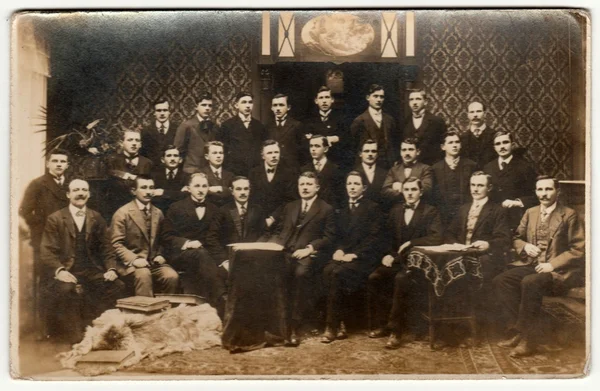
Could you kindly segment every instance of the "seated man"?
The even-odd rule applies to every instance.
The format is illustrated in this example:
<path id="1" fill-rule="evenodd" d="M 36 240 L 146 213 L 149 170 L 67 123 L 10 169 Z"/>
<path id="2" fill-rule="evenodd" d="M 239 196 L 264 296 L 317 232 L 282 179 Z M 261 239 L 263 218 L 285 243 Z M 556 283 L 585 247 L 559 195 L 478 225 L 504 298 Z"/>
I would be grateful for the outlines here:
<path id="1" fill-rule="evenodd" d="M 208 179 L 204 173 L 196 173 L 191 175 L 188 185 L 190 196 L 173 204 L 167 214 L 165 221 L 165 245 L 176 270 L 185 271 L 182 282 L 186 293 L 192 293 L 207 297 L 210 304 L 216 308 L 221 320 L 224 310 L 226 289 L 224 280 L 219 276 L 218 268 L 205 246 L 210 226 L 216 220 L 220 218 L 220 212 L 216 206 L 206 201 L 206 197 L 208 193 Z"/>
<path id="2" fill-rule="evenodd" d="M 164 151 L 163 155 L 160 159 L 163 165 L 152 172 L 152 177 L 156 186 L 152 203 L 164 213 L 166 213 L 171 204 L 185 197 L 187 193 L 187 185 L 189 174 L 185 173 L 181 168 L 182 159 L 179 150 L 173 145 L 168 145 Z"/>
<path id="3" fill-rule="evenodd" d="M 546 176 L 539 176 L 536 183 L 536 193 L 541 205 L 528 209 L 523 217 L 517 230 L 513 245 L 519 259 L 512 263 L 513 267 L 499 275 L 493 281 L 495 292 L 502 308 L 508 317 L 508 328 L 515 334 L 509 339 L 498 344 L 502 347 L 513 347 L 510 356 L 515 357 L 531 355 L 535 352 L 539 330 L 537 326 L 543 295 L 561 294 L 570 288 L 583 285 L 585 280 L 585 264 L 584 257 L 585 245 L 584 230 L 575 211 L 557 203 L 560 190 L 557 179 Z"/>
<path id="4" fill-rule="evenodd" d="M 177 293 L 179 278 L 177 272 L 170 267 L 164 257 L 161 244 L 162 240 L 163 224 L 164 217 L 161 211 L 150 203 L 154 193 L 154 181 L 149 177 L 139 174 L 134 181 L 131 191 L 134 196 L 134 200 L 123 206 L 116 211 L 112 219 L 111 226 L 112 244 L 118 258 L 117 268 L 127 285 L 133 285 L 135 295 L 154 297 L 154 292 L 171 293 Z"/>
<path id="5" fill-rule="evenodd" d="M 409 309 L 412 286 L 410 274 L 405 265 L 405 259 L 411 246 L 426 246 L 437 245 L 442 242 L 442 227 L 440 217 L 437 209 L 421 201 L 423 190 L 421 180 L 414 177 L 405 178 L 402 188 L 405 204 L 399 204 L 392 208 L 388 217 L 386 232 L 389 232 L 390 239 L 380 266 L 369 276 L 368 283 L 370 324 L 375 328 L 369 333 L 369 338 L 379 338 L 390 335 L 386 348 L 395 350 L 401 346 L 401 334 L 406 331 L 407 313 Z"/>
<path id="6" fill-rule="evenodd" d="M 58 315 L 54 317 L 56 330 L 66 332 L 65 336 L 71 343 L 80 342 L 85 327 L 106 310 L 114 306 L 117 299 L 123 297 L 125 288 L 123 282 L 117 279 L 116 262 L 107 233 L 106 223 L 99 213 L 86 207 L 90 195 L 88 182 L 80 179 L 74 179 L 69 184 L 67 194 L 70 205 L 50 215 L 46 223 L 41 245 L 41 259 L 46 269 L 45 280 L 49 297 L 47 312 Z"/>
<path id="7" fill-rule="evenodd" d="M 283 208 L 278 226 L 271 241 L 284 246 L 286 253 L 286 260 L 289 270 L 289 290 L 288 309 L 290 321 L 288 323 L 290 331 L 287 342 L 288 346 L 299 346 L 298 329 L 305 316 L 311 308 L 311 304 L 314 298 L 312 294 L 315 288 L 315 278 L 321 265 L 320 261 L 330 256 L 330 249 L 335 237 L 335 224 L 333 208 L 324 201 L 318 198 L 319 184 L 318 178 L 314 172 L 305 172 L 300 175 L 298 181 L 298 189 L 301 199 L 289 203 Z"/>
<path id="8" fill-rule="evenodd" d="M 400 149 L 401 160 L 394 165 L 388 172 L 382 188 L 382 196 L 391 206 L 403 201 L 402 185 L 405 179 L 412 176 L 420 179 L 422 185 L 423 197 L 427 201 L 433 185 L 433 174 L 430 166 L 418 161 L 420 151 L 415 138 L 410 138 L 402 141 Z"/>
<path id="9" fill-rule="evenodd" d="M 218 207 L 220 207 L 232 201 L 230 189 L 231 181 L 233 177 L 232 173 L 223 169 L 224 155 L 224 144 L 218 141 L 210 141 L 204 147 L 205 153 L 204 157 L 208 161 L 208 165 L 202 168 L 199 172 L 203 172 L 207 177 L 209 185 L 207 200 Z"/>
<path id="10" fill-rule="evenodd" d="M 351 171 L 346 178 L 346 191 L 350 202 L 341 210 L 337 220 L 337 239 L 333 247 L 334 252 L 332 258 L 325 267 L 323 275 L 327 294 L 327 304 L 326 329 L 321 343 L 329 343 L 336 339 L 342 339 L 346 338 L 344 327 L 339 327 L 342 320 L 342 304 L 343 294 L 348 294 L 356 291 L 364 285 L 370 273 L 376 268 L 380 255 L 380 221 L 382 214 L 377 204 L 362 196 L 367 189 L 366 180 L 358 171 Z"/>
<path id="11" fill-rule="evenodd" d="M 327 156 L 329 145 L 326 137 L 319 135 L 313 135 L 310 140 L 309 148 L 312 162 L 302 167 L 300 172 L 313 171 L 317 174 L 320 184 L 319 197 L 337 210 L 340 201 L 342 189 L 341 183 L 343 179 L 337 165 L 330 161 Z"/>

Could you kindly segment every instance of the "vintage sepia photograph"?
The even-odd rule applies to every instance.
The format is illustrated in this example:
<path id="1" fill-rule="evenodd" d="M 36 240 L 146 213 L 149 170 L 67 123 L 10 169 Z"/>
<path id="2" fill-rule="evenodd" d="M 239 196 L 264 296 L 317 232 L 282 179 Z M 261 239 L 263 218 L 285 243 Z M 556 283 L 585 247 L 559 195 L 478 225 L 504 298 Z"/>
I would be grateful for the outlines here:
<path id="1" fill-rule="evenodd" d="M 11 19 L 11 109 L 11 264 L 10 373 L 13 378 L 34 380 L 255 379 L 581 378 L 589 374 L 590 346 L 590 14 L 584 9 L 494 9 L 466 10 L 366 9 L 273 10 L 18 11 Z"/>

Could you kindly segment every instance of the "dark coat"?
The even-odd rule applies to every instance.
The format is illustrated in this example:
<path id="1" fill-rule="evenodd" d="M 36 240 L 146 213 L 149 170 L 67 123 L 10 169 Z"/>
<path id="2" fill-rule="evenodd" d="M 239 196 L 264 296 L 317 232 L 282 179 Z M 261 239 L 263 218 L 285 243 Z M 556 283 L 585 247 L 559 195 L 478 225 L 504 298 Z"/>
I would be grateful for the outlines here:
<path id="1" fill-rule="evenodd" d="M 387 176 L 387 170 L 381 167 L 377 164 L 375 168 L 374 178 L 372 183 L 368 183 L 368 187 L 363 196 L 379 204 L 380 207 L 384 210 L 388 209 L 388 204 L 381 195 L 382 191 L 385 180 Z M 368 182 L 368 179 L 363 167 L 360 163 L 353 169 L 362 173 Z"/>
<path id="2" fill-rule="evenodd" d="M 434 183 L 432 197 L 432 203 L 439 209 L 443 223 L 446 227 L 450 223 L 460 207 L 471 200 L 470 189 L 470 178 L 472 174 L 476 169 L 476 163 L 466 158 L 461 157 L 454 172 L 457 177 L 457 186 L 450 182 L 447 173 L 451 170 L 444 159 L 431 166 L 434 178 Z"/>
<path id="3" fill-rule="evenodd" d="M 319 191 L 319 197 L 336 209 L 338 208 L 343 197 L 344 189 L 342 184 L 343 180 L 343 176 L 337 165 L 328 159 L 326 163 L 322 168 L 321 171 L 317 173 L 315 168 L 312 162 L 302 167 L 300 172 L 313 171 L 318 175 L 320 188 Z"/>
<path id="4" fill-rule="evenodd" d="M 264 163 L 251 170 L 249 177 L 251 186 L 250 199 L 251 203 L 256 204 L 261 206 L 267 215 L 271 215 L 279 208 L 298 197 L 297 186 L 297 174 L 290 169 L 281 165 L 278 165 L 272 181 L 268 181 Z"/>
<path id="5" fill-rule="evenodd" d="M 425 111 L 421 126 L 416 130 L 414 126 L 412 116 L 408 117 L 404 125 L 404 129 L 403 134 L 404 138 L 416 137 L 418 141 L 418 146 L 421 152 L 419 158 L 420 161 L 430 166 L 443 158 L 443 152 L 440 145 L 443 144 L 444 135 L 448 129 L 443 119 L 429 112 Z"/>
<path id="6" fill-rule="evenodd" d="M 496 130 L 490 128 L 486 126 L 486 127 L 480 135 L 479 137 L 475 137 L 471 131 L 467 130 L 461 137 L 461 155 L 475 162 L 478 170 L 483 170 L 486 164 L 497 157 L 493 144 L 494 136 Z"/>
<path id="7" fill-rule="evenodd" d="M 262 143 L 266 140 L 268 135 L 266 130 L 262 123 L 253 117 L 247 129 L 238 114 L 225 121 L 221 126 L 217 139 L 225 144 L 225 154 L 224 167 L 235 175 L 240 175 L 247 176 L 251 169 L 262 163 L 261 156 Z"/>
<path id="8" fill-rule="evenodd" d="M 150 176 L 153 178 L 155 184 L 155 188 L 164 190 L 163 195 L 153 197 L 152 203 L 166 213 L 171 204 L 184 198 L 189 193 L 181 191 L 183 187 L 187 186 L 189 177 L 189 174 L 184 172 L 180 166 L 177 173 L 172 180 L 168 180 L 167 177 L 166 168 L 162 167 L 159 169 L 155 169 Z"/>
<path id="9" fill-rule="evenodd" d="M 356 156 L 360 145 L 367 139 L 371 139 L 377 141 L 379 160 L 380 164 L 387 167 L 392 167 L 394 163 L 398 158 L 399 146 L 402 138 L 398 131 L 395 119 L 388 114 L 382 112 L 382 125 L 379 129 L 367 109 L 352 122 L 351 127 L 351 133 L 354 140 L 353 147 L 353 152 Z"/>
<path id="10" fill-rule="evenodd" d="M 141 130 L 141 139 L 142 145 L 140 151 L 140 155 L 144 156 L 151 160 L 154 167 L 158 167 L 162 166 L 161 158 L 163 157 L 165 147 L 174 144 L 175 135 L 179 124 L 169 121 L 169 127 L 166 134 L 161 134 L 156 126 L 156 121 L 151 121 L 153 122 Z"/>
<path id="11" fill-rule="evenodd" d="M 215 176 L 209 164 L 201 169 L 199 171 L 207 175 L 208 181 L 208 186 L 222 186 L 223 190 L 221 193 L 213 193 L 209 192 L 207 196 L 207 200 L 212 203 L 218 207 L 220 207 L 232 201 L 232 197 L 230 189 L 234 175 L 230 172 L 226 170 L 222 169 L 221 172 L 221 178 L 219 179 Z"/>
<path id="12" fill-rule="evenodd" d="M 382 190 L 382 195 L 391 205 L 403 201 L 403 193 L 393 190 L 393 183 L 396 182 L 403 183 L 406 178 L 404 171 L 404 165 L 400 162 L 389 169 Z M 433 173 L 430 166 L 420 162 L 416 162 L 413 167 L 410 176 L 418 178 L 421 180 L 423 191 L 423 198 L 427 200 L 431 193 L 433 185 Z"/>
<path id="13" fill-rule="evenodd" d="M 434 207 L 420 201 L 407 227 L 404 217 L 404 205 L 400 204 L 394 206 L 391 210 L 388 217 L 386 226 L 388 231 L 384 254 L 398 257 L 398 250 L 404 243 L 410 241 L 412 246 L 430 246 L 442 244 L 443 238 L 443 231 L 440 216 L 438 210 Z"/>
<path id="14" fill-rule="evenodd" d="M 200 168 L 205 167 L 208 163 L 204 156 L 205 155 L 204 148 L 209 141 L 215 140 L 219 131 L 217 126 L 210 120 L 200 122 L 197 114 L 191 118 L 183 122 L 178 128 L 175 136 L 174 143 L 180 152 L 184 160 L 183 168 L 185 172 L 190 173 L 198 172 Z"/>
<path id="15" fill-rule="evenodd" d="M 123 153 L 111 155 L 108 160 L 107 165 L 111 175 L 107 183 L 107 192 L 106 196 L 107 204 L 107 212 L 111 216 L 117 209 L 131 201 L 133 198 L 131 191 L 132 181 L 123 177 L 127 174 L 138 175 L 150 175 L 153 168 L 152 162 L 147 158 L 140 155 L 137 166 L 132 169 L 127 166 L 126 156 Z"/>
<path id="16" fill-rule="evenodd" d="M 302 149 L 305 147 L 306 139 L 304 135 L 304 127 L 301 123 L 288 115 L 284 124 L 281 128 L 278 128 L 275 120 L 266 126 L 267 137 L 278 142 L 280 147 L 281 159 L 280 163 L 285 165 L 296 172 L 304 160 L 307 149 Z"/>
<path id="17" fill-rule="evenodd" d="M 354 164 L 356 156 L 355 151 L 357 147 L 353 141 L 352 137 L 341 111 L 332 109 L 326 121 L 322 121 L 318 110 L 312 112 L 306 123 L 307 123 L 305 134 L 310 135 L 337 136 L 340 140 L 331 146 L 328 153 L 328 158 L 330 158 L 343 169 L 349 168 Z M 309 148 L 309 138 L 306 136 L 302 146 L 304 160 L 301 165 L 308 163 L 310 159 Z"/>

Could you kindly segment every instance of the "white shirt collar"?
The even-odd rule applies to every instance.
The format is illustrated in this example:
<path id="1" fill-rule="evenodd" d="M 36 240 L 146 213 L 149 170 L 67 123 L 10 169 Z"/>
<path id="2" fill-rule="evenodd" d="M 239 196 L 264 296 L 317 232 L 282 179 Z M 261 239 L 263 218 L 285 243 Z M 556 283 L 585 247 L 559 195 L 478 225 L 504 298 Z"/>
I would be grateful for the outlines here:
<path id="1" fill-rule="evenodd" d="M 498 159 L 499 167 L 502 168 L 502 162 L 507 162 L 505 163 L 510 164 L 511 161 L 514 156 L 514 155 L 511 154 L 509 158 L 504 159 L 500 157 Z"/>
<path id="2" fill-rule="evenodd" d="M 413 116 L 413 119 L 422 119 L 424 116 L 425 112 L 425 108 L 423 108 L 417 113 L 412 112 L 411 115 L 412 118 Z M 419 118 L 415 118 L 415 115 L 421 117 Z"/>
<path id="3" fill-rule="evenodd" d="M 207 118 L 203 118 L 199 113 L 196 113 L 196 115 L 199 121 L 202 122 L 207 121 L 209 120 L 208 116 Z"/>
<path id="4" fill-rule="evenodd" d="M 553 212 L 556 208 L 557 206 L 557 202 L 554 203 L 554 204 L 546 208 L 545 209 L 543 205 L 540 205 L 540 213 L 545 211 L 547 215 L 548 215 Z"/>
<path id="5" fill-rule="evenodd" d="M 473 125 L 470 126 L 470 129 L 472 133 L 475 129 L 479 129 L 481 133 L 482 132 L 486 129 L 486 124 L 484 123 L 483 125 L 478 127 Z"/>
<path id="6" fill-rule="evenodd" d="M 313 164 L 317 164 L 315 163 L 320 162 L 321 166 L 321 170 L 324 167 L 327 162 L 327 157 L 324 155 L 320 160 L 314 159 L 313 160 Z"/>
<path id="7" fill-rule="evenodd" d="M 324 117 L 328 117 L 331 114 L 332 110 L 333 109 L 330 109 L 326 112 L 322 112 L 324 111 L 319 110 L 319 114 Z"/>
<path id="8" fill-rule="evenodd" d="M 482 207 L 488 202 L 489 198 L 490 197 L 486 197 L 486 198 L 479 200 L 473 200 L 473 205 L 480 205 Z"/>
<path id="9" fill-rule="evenodd" d="M 76 215 L 77 212 L 82 211 L 85 213 L 87 212 L 87 206 L 84 206 L 84 207 L 80 209 L 73 205 L 74 204 L 69 204 L 68 208 L 73 218 L 75 219 Z"/>
<path id="10" fill-rule="evenodd" d="M 366 171 L 374 171 L 376 167 L 376 163 L 370 166 L 363 162 L 361 162 L 362 166 L 365 172 Z"/>
<path id="11" fill-rule="evenodd" d="M 123 150 L 123 153 L 126 158 L 129 159 L 131 158 L 131 156 L 127 151 Z M 132 160 L 138 159 L 139 155 L 138 155 Z"/>
<path id="12" fill-rule="evenodd" d="M 368 110 L 371 116 L 373 117 L 378 116 L 376 117 L 381 117 L 382 115 L 382 109 L 378 110 L 376 110 L 370 106 L 369 106 Z"/>
<path id="13" fill-rule="evenodd" d="M 302 204 L 302 210 L 304 210 L 304 205 L 307 204 L 308 204 L 308 207 L 305 209 L 309 211 L 312 205 L 316 199 L 318 195 L 317 193 L 315 196 L 308 200 L 302 199 L 301 198 Z"/>
<path id="14" fill-rule="evenodd" d="M 172 169 L 172 170 L 168 168 L 165 168 L 165 172 L 168 177 L 169 172 L 171 171 L 173 172 L 173 176 L 176 176 L 178 171 L 178 168 Z"/>
<path id="15" fill-rule="evenodd" d="M 221 173 L 222 171 L 222 166 L 217 168 L 218 167 L 211 166 L 213 165 L 209 163 L 209 166 L 212 172 L 217 172 Z"/>
<path id="16" fill-rule="evenodd" d="M 418 208 L 420 202 L 420 198 L 414 205 L 414 207 L 413 211 L 417 209 L 415 208 Z"/>
<path id="17" fill-rule="evenodd" d="M 363 198 L 364 198 L 364 194 L 362 195 L 355 200 L 353 201 L 349 199 L 349 203 L 360 203 Z"/>
<path id="18" fill-rule="evenodd" d="M 286 114 L 283 118 L 279 118 L 275 117 L 275 121 L 278 122 L 278 121 L 285 122 L 287 120 L 288 114 Z"/>
<path id="19" fill-rule="evenodd" d="M 450 156 L 445 156 L 445 161 L 448 165 L 453 164 L 458 164 L 460 160 L 460 155 L 455 158 L 449 157 Z"/>
<path id="20" fill-rule="evenodd" d="M 140 211 L 144 209 L 144 208 L 148 208 L 149 211 L 151 207 L 151 203 L 149 203 L 145 205 L 142 203 L 136 198 L 135 201 Z"/>
<path id="21" fill-rule="evenodd" d="M 165 127 L 164 128 L 168 130 L 169 128 L 169 120 L 165 120 L 167 121 L 160 123 L 162 122 L 158 121 L 155 122 L 157 130 L 158 129 L 160 129 L 161 125 Z"/>
<path id="22" fill-rule="evenodd" d="M 240 213 L 241 215 L 241 210 L 242 204 L 240 203 L 236 200 L 235 199 L 235 204 L 237 208 L 239 214 Z M 247 201 L 244 205 L 244 206 L 246 209 L 247 212 L 248 210 L 248 203 Z"/>
<path id="23" fill-rule="evenodd" d="M 278 165 L 277 165 L 273 167 L 269 166 L 266 162 L 264 163 L 265 169 L 265 173 L 266 171 L 266 170 L 271 169 L 275 169 L 276 172 L 277 168 Z"/>
<path id="24" fill-rule="evenodd" d="M 239 118 L 244 122 L 245 121 L 249 121 L 247 120 L 251 121 L 252 117 L 251 115 L 248 116 L 248 120 L 242 113 L 238 113 Z"/>

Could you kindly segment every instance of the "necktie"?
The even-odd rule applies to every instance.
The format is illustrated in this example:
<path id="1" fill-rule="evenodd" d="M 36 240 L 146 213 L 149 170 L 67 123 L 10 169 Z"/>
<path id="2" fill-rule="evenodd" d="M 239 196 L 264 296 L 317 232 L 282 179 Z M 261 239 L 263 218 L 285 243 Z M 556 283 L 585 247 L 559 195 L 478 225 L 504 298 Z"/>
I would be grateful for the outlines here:
<path id="1" fill-rule="evenodd" d="M 165 124 L 161 124 L 159 130 L 160 133 L 164 135 L 165 133 L 166 135 L 166 129 L 164 125 Z"/>
<path id="2" fill-rule="evenodd" d="M 317 172 L 320 172 L 321 171 L 322 165 L 320 161 L 316 161 L 314 165 Z"/>
<path id="3" fill-rule="evenodd" d="M 199 202 L 193 201 L 193 202 L 195 206 L 195 208 L 204 207 L 206 206 L 206 204 L 203 200 L 203 202 Z"/>
<path id="4" fill-rule="evenodd" d="M 55 179 L 56 183 L 60 186 L 62 186 L 64 182 L 64 177 L 62 176 L 58 177 L 55 177 Z"/>
<path id="5" fill-rule="evenodd" d="M 240 207 L 241 211 L 240 217 L 243 219 L 245 218 L 247 211 L 246 207 L 245 205 L 241 205 Z"/>
<path id="6" fill-rule="evenodd" d="M 148 235 L 149 237 L 151 234 L 151 219 L 149 206 L 144 206 L 142 209 L 144 216 L 145 223 Z"/>
<path id="7" fill-rule="evenodd" d="M 415 204 L 410 204 L 406 203 L 405 205 L 404 203 L 404 209 L 407 210 L 415 210 L 416 206 Z"/>
<path id="8" fill-rule="evenodd" d="M 275 171 L 275 169 L 273 168 L 271 169 L 267 169 L 267 173 L 270 174 L 274 173 Z"/>
<path id="9" fill-rule="evenodd" d="M 301 224 L 306 215 L 308 211 L 308 202 L 304 202 L 304 206 L 299 217 L 299 219 L 298 223 Z"/>
<path id="10" fill-rule="evenodd" d="M 283 125 L 283 120 L 281 119 L 277 119 L 277 125 L 278 127 L 282 127 Z"/>
<path id="11" fill-rule="evenodd" d="M 143 212 L 145 216 L 148 216 L 149 212 L 149 208 L 146 206 L 145 205 L 142 209 L 142 213 Z"/>
<path id="12" fill-rule="evenodd" d="M 357 202 L 351 202 L 349 203 L 350 205 L 350 211 L 353 212 L 354 212 L 356 208 L 357 208 L 359 203 Z"/>
<path id="13" fill-rule="evenodd" d="M 501 170 L 507 169 L 506 168 L 508 164 L 508 163 L 504 161 L 502 162 L 501 163 Z"/>
<path id="14" fill-rule="evenodd" d="M 170 181 L 174 179 L 174 170 L 169 170 L 167 177 L 168 180 Z"/>
<path id="15" fill-rule="evenodd" d="M 214 171 L 214 173 L 215 177 L 219 180 L 221 179 L 220 174 L 221 173 L 217 170 L 218 171 Z"/>
<path id="16" fill-rule="evenodd" d="M 129 169 L 135 169 L 137 165 L 132 161 L 138 157 L 138 155 L 137 155 L 132 155 L 128 157 L 126 157 L 126 164 Z"/>
<path id="17" fill-rule="evenodd" d="M 477 129 L 473 129 L 473 133 L 476 138 L 477 138 L 481 135 L 482 131 L 480 128 L 475 128 Z"/>
<path id="18" fill-rule="evenodd" d="M 82 217 L 85 216 L 85 212 L 82 210 L 80 210 L 76 212 L 76 216 L 78 217 Z"/>
<path id="19" fill-rule="evenodd" d="M 448 167 L 449 166 L 451 170 L 455 170 L 457 166 L 458 162 L 458 159 L 453 159 L 452 161 L 448 163 Z"/>
<path id="20" fill-rule="evenodd" d="M 549 212 L 548 214 L 547 210 L 543 210 L 541 213 L 541 221 L 543 222 L 547 219 Z"/>
<path id="21" fill-rule="evenodd" d="M 251 117 L 250 117 L 243 119 L 243 123 L 246 128 L 250 128 L 249 127 L 251 121 Z"/>
<path id="22" fill-rule="evenodd" d="M 321 115 L 321 120 L 322 122 L 326 122 L 328 121 L 328 117 L 326 114 L 325 116 Z"/>

